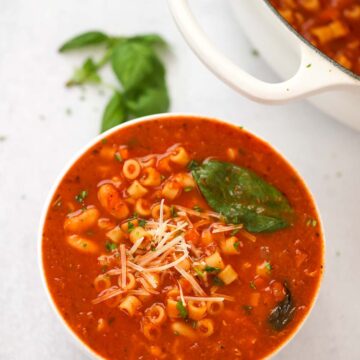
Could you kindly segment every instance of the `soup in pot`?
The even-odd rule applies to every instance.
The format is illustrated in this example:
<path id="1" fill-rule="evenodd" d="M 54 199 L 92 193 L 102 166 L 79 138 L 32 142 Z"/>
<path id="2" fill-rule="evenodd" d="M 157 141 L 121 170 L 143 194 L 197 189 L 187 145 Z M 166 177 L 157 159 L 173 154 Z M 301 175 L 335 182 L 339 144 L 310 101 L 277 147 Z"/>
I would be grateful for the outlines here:
<path id="1" fill-rule="evenodd" d="M 271 3 L 286 20 L 302 35 L 321 51 L 334 60 L 346 68 L 354 72 L 355 74 L 360 75 L 360 0 L 270 0 Z"/>

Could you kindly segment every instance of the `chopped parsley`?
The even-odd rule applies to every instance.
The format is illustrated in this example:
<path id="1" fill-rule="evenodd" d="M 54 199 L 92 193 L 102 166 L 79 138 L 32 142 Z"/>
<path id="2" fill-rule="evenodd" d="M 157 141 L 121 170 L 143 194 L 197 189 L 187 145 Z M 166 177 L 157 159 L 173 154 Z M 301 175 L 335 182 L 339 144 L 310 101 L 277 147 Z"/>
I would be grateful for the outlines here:
<path id="1" fill-rule="evenodd" d="M 189 192 L 193 190 L 193 187 L 192 186 L 188 186 L 184 188 L 184 192 Z"/>
<path id="2" fill-rule="evenodd" d="M 310 63 L 308 64 L 307 64 L 306 68 L 309 68 L 313 65 Z"/>
<path id="3" fill-rule="evenodd" d="M 176 307 L 178 311 L 181 318 L 186 319 L 188 317 L 188 313 L 187 310 L 183 304 L 182 301 L 178 301 L 176 305 Z"/>
<path id="4" fill-rule="evenodd" d="M 86 190 L 82 190 L 80 193 L 75 196 L 75 200 L 80 203 L 84 202 L 85 199 L 88 195 L 88 191 Z"/>
<path id="5" fill-rule="evenodd" d="M 218 286 L 223 286 L 226 284 L 218 277 L 216 276 L 212 279 L 213 285 Z"/>
<path id="6" fill-rule="evenodd" d="M 233 247 L 236 249 L 234 250 L 239 250 L 240 243 L 241 242 L 238 241 L 234 242 Z"/>
<path id="7" fill-rule="evenodd" d="M 311 219 L 311 218 L 307 220 L 306 225 L 306 226 L 310 227 L 308 226 L 316 227 L 317 223 L 317 220 L 315 219 Z"/>
<path id="8" fill-rule="evenodd" d="M 105 248 L 107 252 L 110 252 L 116 249 L 117 247 L 118 246 L 114 243 L 109 241 L 107 241 L 105 245 Z"/>
<path id="9" fill-rule="evenodd" d="M 271 264 L 269 264 L 271 263 L 266 261 L 264 266 L 265 266 L 266 269 L 270 272 L 273 268 Z"/>
<path id="10" fill-rule="evenodd" d="M 200 268 L 194 267 L 194 270 L 199 277 L 204 277 L 204 273 L 199 269 Z"/>
<path id="11" fill-rule="evenodd" d="M 144 227 L 145 227 L 146 223 L 146 220 L 142 219 L 140 219 L 139 222 L 139 226 Z"/>
<path id="12" fill-rule="evenodd" d="M 118 152 L 117 151 L 114 155 L 115 160 L 119 162 L 122 162 L 123 160 L 123 159 L 120 153 Z"/>
<path id="13" fill-rule="evenodd" d="M 199 163 L 194 160 L 192 160 L 188 163 L 187 168 L 189 171 L 193 170 L 199 166 Z"/>
<path id="14" fill-rule="evenodd" d="M 249 288 L 256 289 L 256 285 L 255 285 L 254 281 L 250 281 L 249 286 L 251 287 Z"/>
<path id="15" fill-rule="evenodd" d="M 194 205 L 193 208 L 193 210 L 200 212 L 202 211 L 202 208 L 198 205 Z"/>
<path id="16" fill-rule="evenodd" d="M 128 227 L 127 231 L 130 233 L 133 229 L 134 231 L 135 226 L 134 223 L 133 223 L 130 221 L 127 223 Z"/>
<path id="17" fill-rule="evenodd" d="M 204 269 L 206 272 L 211 273 L 218 273 L 220 270 L 220 268 L 210 266 L 206 265 Z"/>

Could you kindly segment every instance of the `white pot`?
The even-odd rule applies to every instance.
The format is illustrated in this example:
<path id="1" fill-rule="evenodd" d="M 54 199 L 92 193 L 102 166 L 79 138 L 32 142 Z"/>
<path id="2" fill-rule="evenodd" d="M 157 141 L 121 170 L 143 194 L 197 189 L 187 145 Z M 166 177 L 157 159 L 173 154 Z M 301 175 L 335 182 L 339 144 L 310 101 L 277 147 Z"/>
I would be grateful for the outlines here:
<path id="1" fill-rule="evenodd" d="M 277 13 L 269 4 L 267 0 L 230 0 L 234 10 L 246 34 L 283 81 L 279 83 L 270 83 L 259 80 L 242 69 L 217 50 L 200 27 L 192 14 L 187 0 L 168 0 L 173 16 L 181 32 L 192 49 L 210 70 L 214 72 L 217 76 L 236 90 L 251 99 L 262 103 L 273 104 L 285 103 L 292 100 L 306 98 L 318 108 L 340 121 L 360 131 L 360 117 L 358 113 L 360 106 L 360 78 L 327 57 L 295 32 Z"/>

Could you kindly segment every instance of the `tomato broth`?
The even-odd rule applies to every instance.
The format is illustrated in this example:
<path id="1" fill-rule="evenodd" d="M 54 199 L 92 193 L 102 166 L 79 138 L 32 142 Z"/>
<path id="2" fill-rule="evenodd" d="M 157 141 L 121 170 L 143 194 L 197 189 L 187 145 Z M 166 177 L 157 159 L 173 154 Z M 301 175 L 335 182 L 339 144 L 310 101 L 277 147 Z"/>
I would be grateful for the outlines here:
<path id="1" fill-rule="evenodd" d="M 241 128 L 214 120 L 175 116 L 130 124 L 110 134 L 88 149 L 68 170 L 55 192 L 48 210 L 43 231 L 42 258 L 48 288 L 59 312 L 72 331 L 89 347 L 105 359 L 259 359 L 269 355 L 277 349 L 294 333 L 309 311 L 316 295 L 323 272 L 323 238 L 320 222 L 313 199 L 296 171 L 269 145 Z"/>

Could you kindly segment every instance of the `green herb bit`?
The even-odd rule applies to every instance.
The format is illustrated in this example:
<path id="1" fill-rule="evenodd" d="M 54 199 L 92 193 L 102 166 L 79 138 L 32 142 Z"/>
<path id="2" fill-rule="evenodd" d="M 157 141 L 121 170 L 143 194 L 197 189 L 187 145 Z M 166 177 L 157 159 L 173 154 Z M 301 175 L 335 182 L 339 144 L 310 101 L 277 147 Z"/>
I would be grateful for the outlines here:
<path id="1" fill-rule="evenodd" d="M 176 307 L 178 311 L 181 318 L 186 319 L 188 317 L 188 313 L 187 310 L 183 304 L 182 301 L 178 301 L 176 305 Z"/>
<path id="2" fill-rule="evenodd" d="M 273 268 L 271 264 L 269 263 L 271 262 L 265 262 L 265 268 L 269 271 L 267 272 L 271 272 L 271 271 Z"/>
<path id="3" fill-rule="evenodd" d="M 202 278 L 203 276 L 204 278 L 204 273 L 199 269 L 200 268 L 194 267 L 194 270 L 198 276 Z"/>
<path id="4" fill-rule="evenodd" d="M 108 142 L 107 138 L 104 138 L 101 140 L 102 144 L 107 144 L 107 140 Z"/>
<path id="5" fill-rule="evenodd" d="M 88 195 L 88 191 L 86 190 L 82 190 L 80 193 L 75 196 L 75 200 L 80 203 L 83 203 L 86 197 L 87 199 Z"/>
<path id="6" fill-rule="evenodd" d="M 133 229 L 134 231 L 135 226 L 131 221 L 128 221 L 128 230 L 129 234 Z"/>
<path id="7" fill-rule="evenodd" d="M 142 219 L 140 219 L 139 222 L 139 226 L 141 227 L 145 227 L 146 223 L 147 223 L 146 220 Z"/>
<path id="8" fill-rule="evenodd" d="M 193 210 L 200 212 L 202 211 L 202 209 L 199 205 L 195 205 L 194 207 L 193 205 Z"/>
<path id="9" fill-rule="evenodd" d="M 308 64 L 307 64 L 306 68 L 309 68 L 313 65 L 310 63 Z"/>
<path id="10" fill-rule="evenodd" d="M 199 163 L 197 161 L 193 160 L 192 160 L 188 163 L 187 168 L 190 172 L 191 171 L 198 167 L 199 165 Z"/>
<path id="11" fill-rule="evenodd" d="M 255 290 L 256 289 L 256 285 L 255 285 L 254 281 L 250 281 L 249 285 L 250 287 L 251 288 Z"/>
<path id="12" fill-rule="evenodd" d="M 209 273 L 216 273 L 220 272 L 221 269 L 219 268 L 206 265 L 204 269 L 204 271 L 208 272 Z"/>
<path id="13" fill-rule="evenodd" d="M 122 162 L 123 160 L 123 159 L 120 153 L 118 152 L 117 151 L 114 155 L 114 159 L 119 162 Z"/>
<path id="14" fill-rule="evenodd" d="M 193 187 L 189 186 L 184 188 L 184 192 L 189 192 L 193 190 Z"/>
<path id="15" fill-rule="evenodd" d="M 234 250 L 239 250 L 240 243 L 241 242 L 237 241 L 233 244 L 233 247 L 236 249 Z"/>
<path id="16" fill-rule="evenodd" d="M 156 249 L 155 245 L 152 244 L 150 247 L 150 250 L 154 252 Z"/>
<path id="17" fill-rule="evenodd" d="M 307 220 L 306 225 L 307 227 L 312 226 L 312 227 L 316 227 L 317 223 L 317 221 L 318 220 L 314 219 L 311 218 Z"/>
<path id="18" fill-rule="evenodd" d="M 107 241 L 105 245 L 105 248 L 107 252 L 110 252 L 116 249 L 117 247 L 118 246 L 114 243 L 109 241 Z"/>
<path id="19" fill-rule="evenodd" d="M 253 56 L 258 57 L 260 55 L 258 50 L 254 48 L 253 48 L 251 52 Z"/>
<path id="20" fill-rule="evenodd" d="M 215 276 L 212 281 L 213 281 L 213 285 L 222 287 L 222 286 L 226 285 L 225 284 L 219 277 Z"/>

